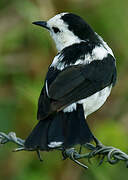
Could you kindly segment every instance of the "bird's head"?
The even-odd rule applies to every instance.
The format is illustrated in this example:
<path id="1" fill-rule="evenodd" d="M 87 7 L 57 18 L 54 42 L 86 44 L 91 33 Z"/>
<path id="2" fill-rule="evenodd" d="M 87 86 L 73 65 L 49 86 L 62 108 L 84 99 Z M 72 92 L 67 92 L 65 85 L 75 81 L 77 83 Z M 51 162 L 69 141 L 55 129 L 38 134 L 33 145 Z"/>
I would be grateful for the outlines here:
<path id="1" fill-rule="evenodd" d="M 58 14 L 47 21 L 39 21 L 33 22 L 33 24 L 41 26 L 47 29 L 55 42 L 56 46 L 59 51 L 66 47 L 75 43 L 79 43 L 80 41 L 95 40 L 96 36 L 95 32 L 92 29 L 81 17 L 71 13 L 61 13 L 59 14 Z"/>

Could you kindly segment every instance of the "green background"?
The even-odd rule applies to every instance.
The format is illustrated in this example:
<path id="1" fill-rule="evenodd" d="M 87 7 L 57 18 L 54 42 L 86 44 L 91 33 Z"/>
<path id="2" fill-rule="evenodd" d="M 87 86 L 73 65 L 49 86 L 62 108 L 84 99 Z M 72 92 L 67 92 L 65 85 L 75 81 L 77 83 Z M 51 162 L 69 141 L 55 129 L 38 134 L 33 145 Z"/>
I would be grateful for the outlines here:
<path id="1" fill-rule="evenodd" d="M 113 50 L 117 60 L 118 79 L 116 85 L 113 89 L 111 94 L 104 106 L 97 112 L 88 117 L 88 122 L 92 130 L 98 138 L 106 145 L 112 145 L 128 153 L 128 69 L 128 1 L 126 0 L 40 0 L 0 0 L 0 131 L 7 133 L 11 131 L 15 131 L 18 137 L 25 139 L 28 135 L 33 127 L 37 123 L 36 118 L 37 105 L 38 97 L 40 93 L 48 67 L 57 52 L 54 43 L 49 35 L 49 33 L 40 27 L 33 26 L 31 21 L 42 20 L 47 20 L 56 14 L 62 12 L 73 12 L 83 17 L 95 30 L 99 34 L 100 34 Z M 113 166 L 105 162 L 102 166 L 98 167 L 98 161 L 94 159 L 92 164 L 89 164 L 87 160 L 83 162 L 89 166 L 89 170 L 84 170 L 80 167 L 69 160 L 62 161 L 61 153 L 56 151 L 50 152 L 41 152 L 44 159 L 44 163 L 40 163 L 35 152 L 23 152 L 13 153 L 12 149 L 16 147 L 15 145 L 10 143 L 0 148 L 0 180 L 70 180 L 114 180 L 127 179 L 128 175 L 128 170 L 123 162 Z"/>

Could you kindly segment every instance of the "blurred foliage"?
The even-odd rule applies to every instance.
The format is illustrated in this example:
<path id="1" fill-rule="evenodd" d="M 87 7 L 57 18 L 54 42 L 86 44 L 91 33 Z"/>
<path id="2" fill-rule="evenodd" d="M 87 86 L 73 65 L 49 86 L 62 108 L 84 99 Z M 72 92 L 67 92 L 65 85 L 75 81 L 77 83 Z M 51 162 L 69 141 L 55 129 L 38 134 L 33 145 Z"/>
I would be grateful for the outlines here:
<path id="1" fill-rule="evenodd" d="M 128 63 L 128 53 L 127 49 L 128 43 L 128 20 L 127 22 L 128 13 L 127 9 L 128 5 L 128 0 L 97 0 L 93 1 L 85 0 L 43 0 L 24 0 L 20 1 L 14 0 L 0 0 L 0 131 L 6 132 L 15 131 L 18 136 L 24 138 L 29 134 L 32 128 L 36 123 L 36 116 L 38 96 L 39 96 L 49 64 L 51 63 L 56 51 L 54 44 L 49 35 L 46 31 L 40 28 L 33 26 L 30 22 L 37 20 L 45 20 L 50 18 L 57 13 L 70 11 L 83 17 L 104 39 L 112 48 L 117 59 L 118 77 L 117 84 L 113 90 L 111 95 L 105 104 L 100 110 L 89 117 L 88 120 L 91 128 L 99 140 L 106 145 L 112 145 L 127 152 L 128 146 L 128 130 L 128 77 L 127 73 Z M 35 180 L 79 180 L 87 179 L 96 180 L 114 180 L 127 179 L 128 171 L 123 163 L 113 166 L 104 163 L 101 167 L 97 167 L 96 161 L 91 165 L 89 170 L 85 171 L 69 160 L 62 161 L 61 153 L 55 151 L 47 153 L 48 152 L 42 152 L 44 159 L 43 163 L 39 162 L 35 153 L 33 152 L 25 152 L 13 153 L 9 151 L 12 147 L 11 145 L 0 148 L 0 180 L 29 180 L 27 179 Z"/>

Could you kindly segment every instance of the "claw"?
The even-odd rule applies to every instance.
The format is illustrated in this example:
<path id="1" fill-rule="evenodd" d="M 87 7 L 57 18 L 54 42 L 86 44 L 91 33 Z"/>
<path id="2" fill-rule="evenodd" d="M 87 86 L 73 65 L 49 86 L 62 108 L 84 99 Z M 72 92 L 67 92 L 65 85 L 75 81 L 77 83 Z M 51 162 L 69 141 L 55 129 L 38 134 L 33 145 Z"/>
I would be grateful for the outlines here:
<path id="1" fill-rule="evenodd" d="M 96 144 L 96 147 L 100 148 L 104 146 L 103 145 L 94 135 L 93 138 Z"/>
<path id="2" fill-rule="evenodd" d="M 99 166 L 104 162 L 105 156 L 106 155 L 103 155 L 98 165 Z"/>
<path id="3" fill-rule="evenodd" d="M 37 154 L 38 157 L 41 162 L 44 160 L 41 158 L 40 151 L 38 150 L 36 150 Z"/>
<path id="4" fill-rule="evenodd" d="M 68 157 L 66 153 L 66 150 L 64 148 L 62 151 L 62 160 L 66 160 Z"/>
<path id="5" fill-rule="evenodd" d="M 91 159 L 92 158 L 88 157 L 88 163 L 91 164 L 92 164 Z"/>
<path id="6" fill-rule="evenodd" d="M 82 150 L 82 145 L 80 145 L 79 154 L 81 154 Z"/>

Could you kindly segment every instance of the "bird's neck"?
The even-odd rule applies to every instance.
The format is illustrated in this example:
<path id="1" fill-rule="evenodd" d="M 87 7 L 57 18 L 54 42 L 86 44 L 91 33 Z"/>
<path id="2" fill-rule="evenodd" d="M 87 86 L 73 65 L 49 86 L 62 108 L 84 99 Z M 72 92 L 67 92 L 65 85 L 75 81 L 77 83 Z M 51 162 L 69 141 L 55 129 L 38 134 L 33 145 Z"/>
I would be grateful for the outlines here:
<path id="1" fill-rule="evenodd" d="M 65 36 L 61 38 L 62 37 L 58 38 L 57 38 L 53 36 L 52 37 L 56 45 L 56 47 L 59 52 L 65 48 L 74 44 L 79 43 L 85 40 L 82 40 L 76 36 L 70 34 L 68 37 L 67 33 Z"/>
<path id="2" fill-rule="evenodd" d="M 64 41 L 58 42 L 56 43 L 56 47 L 59 52 L 61 51 L 65 48 L 74 44 L 82 42 L 83 41 L 78 38 L 73 38 L 75 39 L 69 39 L 71 40 L 67 39 L 63 40 Z"/>

